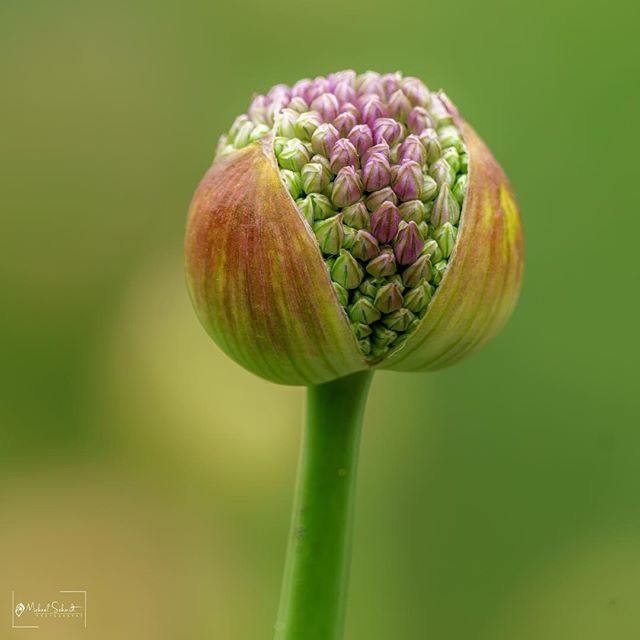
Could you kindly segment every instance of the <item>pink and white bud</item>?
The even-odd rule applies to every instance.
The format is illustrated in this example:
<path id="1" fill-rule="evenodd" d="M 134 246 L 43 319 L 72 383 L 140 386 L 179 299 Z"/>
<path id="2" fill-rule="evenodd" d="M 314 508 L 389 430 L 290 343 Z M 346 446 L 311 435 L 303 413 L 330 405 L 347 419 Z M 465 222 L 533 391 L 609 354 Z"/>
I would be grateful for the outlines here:
<path id="1" fill-rule="evenodd" d="M 410 221 L 407 225 L 399 229 L 394 244 L 394 251 L 398 265 L 409 265 L 415 262 L 422 251 L 425 243 L 421 236 L 417 225 L 414 221 Z"/>
<path id="2" fill-rule="evenodd" d="M 397 208 L 393 203 L 386 201 L 371 215 L 371 229 L 373 234 L 381 244 L 385 244 L 389 243 L 393 240 L 397 233 L 400 220 L 400 216 Z"/>
<path id="3" fill-rule="evenodd" d="M 337 117 L 339 110 L 339 105 L 336 96 L 330 93 L 323 93 L 311 101 L 311 109 L 317 111 L 324 122 L 331 122 Z"/>
<path id="4" fill-rule="evenodd" d="M 373 135 L 369 126 L 365 124 L 361 124 L 353 127 L 348 134 L 348 138 L 357 150 L 359 155 L 362 157 L 373 144 Z"/>
<path id="5" fill-rule="evenodd" d="M 334 146 L 340 137 L 339 133 L 333 125 L 329 123 L 320 124 L 313 134 L 311 140 L 312 147 L 314 152 L 328 158 L 329 157 Z"/>
<path id="6" fill-rule="evenodd" d="M 388 111 L 390 116 L 398 120 L 406 120 L 408 117 L 412 109 L 412 104 L 406 96 L 403 91 L 399 89 L 392 93 L 388 103 Z"/>
<path id="7" fill-rule="evenodd" d="M 346 138 L 355 125 L 356 126 L 358 121 L 356 117 L 353 113 L 348 112 L 344 112 L 339 115 L 336 118 L 333 122 L 333 124 L 339 132 L 341 137 Z"/>
<path id="8" fill-rule="evenodd" d="M 377 144 L 385 142 L 391 147 L 401 140 L 403 133 L 403 125 L 392 118 L 386 118 L 379 118 L 374 122 L 373 129 L 374 142 Z"/>
<path id="9" fill-rule="evenodd" d="M 366 150 L 362 158 L 362 162 L 366 163 L 371 156 L 375 155 L 382 155 L 388 162 L 390 159 L 390 150 L 389 145 L 385 142 L 387 141 L 383 141 L 370 147 Z"/>
<path id="10" fill-rule="evenodd" d="M 387 111 L 384 104 L 377 95 L 370 95 L 363 98 L 361 102 L 361 108 L 362 120 L 372 128 L 377 119 L 387 116 Z"/>
<path id="11" fill-rule="evenodd" d="M 355 203 L 361 198 L 363 190 L 362 182 L 355 169 L 351 166 L 345 166 L 339 170 L 338 174 L 334 180 L 332 192 L 332 199 L 335 206 L 340 207 L 344 207 Z"/>
<path id="12" fill-rule="evenodd" d="M 421 106 L 425 106 L 430 103 L 431 97 L 429 90 L 424 83 L 417 78 L 411 77 L 406 77 L 401 82 L 401 87 L 408 98 L 414 105 Z"/>
<path id="13" fill-rule="evenodd" d="M 433 122 L 427 111 L 423 107 L 417 106 L 412 109 L 407 118 L 407 125 L 412 134 L 417 134 L 423 133 L 424 129 L 433 127 Z"/>
<path id="14" fill-rule="evenodd" d="M 410 160 L 416 162 L 422 166 L 426 161 L 426 152 L 422 144 L 417 136 L 412 134 L 408 136 L 400 145 L 397 152 L 397 159 L 399 163 L 402 163 Z"/>
<path id="15" fill-rule="evenodd" d="M 335 143 L 330 156 L 330 164 L 331 170 L 335 173 L 337 173 L 344 167 L 350 166 L 356 168 L 359 166 L 359 157 L 356 149 L 352 143 L 346 138 L 341 138 Z"/>
<path id="16" fill-rule="evenodd" d="M 388 160 L 382 154 L 373 154 L 364 165 L 362 175 L 364 186 L 367 191 L 376 191 L 390 185 L 390 168 Z"/>
<path id="17" fill-rule="evenodd" d="M 401 201 L 405 201 L 419 199 L 421 195 L 423 180 L 422 167 L 416 162 L 412 161 L 408 161 L 398 167 L 398 171 L 392 186 L 393 190 Z"/>

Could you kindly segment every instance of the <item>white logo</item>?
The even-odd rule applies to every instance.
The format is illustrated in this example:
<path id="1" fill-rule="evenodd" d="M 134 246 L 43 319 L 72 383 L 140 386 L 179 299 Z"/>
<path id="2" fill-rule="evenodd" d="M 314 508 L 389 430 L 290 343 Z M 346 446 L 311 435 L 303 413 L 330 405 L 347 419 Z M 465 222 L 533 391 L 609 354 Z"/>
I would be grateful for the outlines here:
<path id="1" fill-rule="evenodd" d="M 25 610 L 26 608 L 24 604 L 23 603 L 19 603 L 15 608 L 15 613 L 17 617 L 20 617 Z"/>

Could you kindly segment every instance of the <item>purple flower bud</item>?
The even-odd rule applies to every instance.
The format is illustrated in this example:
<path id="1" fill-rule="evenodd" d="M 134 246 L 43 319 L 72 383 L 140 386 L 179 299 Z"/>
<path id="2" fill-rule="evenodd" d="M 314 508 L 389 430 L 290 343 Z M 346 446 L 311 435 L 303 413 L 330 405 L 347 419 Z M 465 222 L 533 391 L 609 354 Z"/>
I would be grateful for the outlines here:
<path id="1" fill-rule="evenodd" d="M 384 87 L 381 78 L 380 74 L 373 72 L 367 72 L 360 75 L 357 82 L 357 87 L 359 95 L 363 96 L 368 95 L 374 95 L 382 99 L 386 98 Z"/>
<path id="2" fill-rule="evenodd" d="M 343 104 L 348 102 L 351 103 L 355 102 L 357 98 L 356 92 L 354 88 L 346 82 L 342 81 L 337 84 L 334 90 L 334 93 L 339 103 Z"/>
<path id="3" fill-rule="evenodd" d="M 430 102 L 431 97 L 428 88 L 418 78 L 410 77 L 406 77 L 401 82 L 401 87 L 408 98 L 414 105 L 425 106 Z"/>
<path id="4" fill-rule="evenodd" d="M 331 169 L 335 174 L 344 167 L 348 166 L 357 167 L 359 163 L 359 157 L 356 149 L 352 143 L 346 138 L 341 138 L 335 143 L 330 156 L 330 163 Z"/>
<path id="5" fill-rule="evenodd" d="M 416 261 L 424 247 L 424 241 L 420 234 L 416 223 L 412 221 L 398 231 L 397 237 L 394 243 L 394 251 L 397 262 L 401 265 L 409 265 Z"/>
<path id="6" fill-rule="evenodd" d="M 323 93 L 312 101 L 311 105 L 311 109 L 317 111 L 324 122 L 331 122 L 337 117 L 339 109 L 338 101 L 335 95 L 328 93 Z"/>
<path id="7" fill-rule="evenodd" d="M 433 127 L 433 122 L 428 113 L 424 108 L 419 106 L 413 108 L 407 118 L 407 125 L 410 131 L 414 134 L 418 134 L 423 133 L 424 129 Z"/>
<path id="8" fill-rule="evenodd" d="M 313 80 L 306 78 L 300 80 L 294 84 L 291 90 L 292 98 L 298 97 L 302 98 L 306 103 L 311 102 L 307 97 L 310 93 L 312 89 L 313 85 Z"/>
<path id="9" fill-rule="evenodd" d="M 362 160 L 365 164 L 373 154 L 379 154 L 383 156 L 388 162 L 390 158 L 390 149 L 388 144 L 384 140 L 380 143 L 372 146 L 367 149 L 364 154 Z"/>
<path id="10" fill-rule="evenodd" d="M 365 154 L 368 149 L 373 145 L 373 137 L 372 132 L 369 126 L 365 124 L 361 124 L 353 127 L 349 133 L 348 138 L 355 147 L 361 157 Z"/>
<path id="11" fill-rule="evenodd" d="M 344 112 L 339 114 L 333 122 L 334 126 L 338 130 L 341 137 L 346 138 L 349 133 L 357 123 L 357 117 L 352 113 L 348 112 Z"/>
<path id="12" fill-rule="evenodd" d="M 422 191 L 423 181 L 423 176 L 421 166 L 416 162 L 410 160 L 399 166 L 398 172 L 392 185 L 393 190 L 401 201 L 406 201 L 415 199 L 419 199 Z"/>
<path id="13" fill-rule="evenodd" d="M 288 103 L 291 98 L 291 89 L 285 84 L 277 84 L 270 89 L 266 96 L 269 103 L 279 102 L 282 104 Z"/>
<path id="14" fill-rule="evenodd" d="M 344 207 L 355 203 L 361 198 L 363 189 L 362 182 L 355 169 L 351 166 L 346 166 L 340 169 L 333 184 L 332 195 L 332 199 L 335 206 L 340 207 Z"/>
<path id="15" fill-rule="evenodd" d="M 409 135 L 400 145 L 397 152 L 397 160 L 401 163 L 410 160 L 414 161 L 421 165 L 425 164 L 426 158 L 426 152 L 422 144 L 416 135 Z"/>
<path id="16" fill-rule="evenodd" d="M 361 121 L 361 112 L 355 104 L 349 102 L 342 105 L 341 111 L 344 113 L 346 112 L 351 113 L 355 116 L 357 121 Z"/>
<path id="17" fill-rule="evenodd" d="M 455 180 L 455 175 L 450 165 L 442 158 L 438 158 L 429 168 L 429 173 L 440 188 L 445 184 L 452 186 Z"/>
<path id="18" fill-rule="evenodd" d="M 329 157 L 332 149 L 340 137 L 338 132 L 332 124 L 328 123 L 322 123 L 313 133 L 311 140 L 312 147 L 315 153 L 319 154 L 326 157 Z"/>
<path id="19" fill-rule="evenodd" d="M 372 127 L 377 119 L 387 116 L 385 107 L 381 100 L 376 95 L 371 95 L 362 99 L 361 108 L 362 120 L 371 127 Z"/>
<path id="20" fill-rule="evenodd" d="M 355 86 L 357 75 L 354 70 L 345 70 L 337 72 L 331 73 L 327 78 L 329 85 L 329 90 L 335 92 L 335 88 L 341 83 L 344 83 L 350 87 L 355 88 Z"/>
<path id="21" fill-rule="evenodd" d="M 374 122 L 373 131 L 374 141 L 378 144 L 385 141 L 390 147 L 396 144 L 402 138 L 403 132 L 403 128 L 401 124 L 392 118 L 379 118 Z"/>
<path id="22" fill-rule="evenodd" d="M 393 203 L 386 201 L 371 215 L 371 228 L 374 235 L 380 243 L 387 243 L 391 242 L 397 233 L 400 220 L 400 216 L 397 208 Z"/>
<path id="23" fill-rule="evenodd" d="M 399 89 L 402 76 L 401 72 L 395 72 L 382 75 L 382 83 L 385 90 L 387 96 L 392 96 L 393 93 Z"/>
<path id="24" fill-rule="evenodd" d="M 390 168 L 388 160 L 382 154 L 374 154 L 368 158 L 363 168 L 362 174 L 364 186 L 367 191 L 376 191 L 390 185 Z"/>
<path id="25" fill-rule="evenodd" d="M 371 233 L 363 229 L 359 229 L 356 233 L 351 249 L 353 256 L 361 260 L 366 261 L 376 257 L 380 253 L 378 241 Z"/>
<path id="26" fill-rule="evenodd" d="M 397 197 L 391 187 L 387 187 L 369 194 L 365 200 L 365 205 L 369 211 L 376 211 L 384 202 L 390 202 L 395 205 L 398 203 Z"/>
<path id="27" fill-rule="evenodd" d="M 366 271 L 375 278 L 378 278 L 390 276 L 396 273 L 396 264 L 395 257 L 392 250 L 389 248 L 384 248 L 377 257 L 370 260 L 366 267 Z"/>
<path id="28" fill-rule="evenodd" d="M 460 218 L 460 208 L 457 200 L 450 191 L 448 184 L 443 184 L 436 200 L 432 211 L 430 220 L 433 226 L 438 227 L 446 223 L 457 224 Z"/>
<path id="29" fill-rule="evenodd" d="M 389 115 L 397 120 L 406 120 L 410 113 L 412 108 L 411 103 L 402 90 L 397 90 L 392 93 L 388 103 L 388 107 Z"/>

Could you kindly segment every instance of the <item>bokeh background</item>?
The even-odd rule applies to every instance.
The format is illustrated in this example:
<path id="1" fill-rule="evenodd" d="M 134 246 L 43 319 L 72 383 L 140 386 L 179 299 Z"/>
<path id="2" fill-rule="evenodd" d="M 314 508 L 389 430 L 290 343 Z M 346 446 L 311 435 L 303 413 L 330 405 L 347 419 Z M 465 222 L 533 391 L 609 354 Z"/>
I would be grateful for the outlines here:
<path id="1" fill-rule="evenodd" d="M 491 146 L 511 178 L 523 211 L 527 245 L 526 277 L 519 307 L 504 333 L 476 357 L 439 374 L 377 374 L 368 408 L 361 464 L 347 639 L 357 640 L 437 638 L 441 640 L 628 640 L 640 638 L 640 417 L 638 393 L 638 233 L 639 58 L 636 8 L 630 1 L 444 2 L 356 0 L 250 2 L 126 0 L 1 0 L 0 5 L 0 153 L 2 246 L 0 252 L 0 638 L 14 638 L 9 622 L 11 590 L 88 589 L 88 629 L 80 632 L 64 622 L 33 633 L 51 639 L 257 640 L 271 638 L 277 605 L 304 401 L 303 390 L 275 386 L 255 378 L 225 358 L 204 334 L 190 308 L 183 282 L 181 248 L 185 214 L 192 191 L 211 160 L 217 137 L 246 106 L 253 91 L 342 68 L 400 70 L 445 89 Z"/>

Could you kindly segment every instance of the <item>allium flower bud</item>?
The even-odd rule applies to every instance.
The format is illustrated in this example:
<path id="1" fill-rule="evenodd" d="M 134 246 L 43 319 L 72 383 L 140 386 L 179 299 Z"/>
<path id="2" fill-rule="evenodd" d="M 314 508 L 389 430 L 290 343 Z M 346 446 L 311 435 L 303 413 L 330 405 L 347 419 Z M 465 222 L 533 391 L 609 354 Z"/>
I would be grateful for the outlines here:
<path id="1" fill-rule="evenodd" d="M 508 181 L 488 149 L 443 93 L 433 93 L 417 78 L 347 71 L 298 82 L 290 89 L 282 84 L 254 98 L 247 113 L 236 119 L 227 134 L 222 136 L 214 163 L 193 197 L 186 235 L 187 277 L 191 298 L 205 328 L 228 354 L 249 369 L 270 380 L 288 384 L 318 384 L 373 367 L 398 370 L 427 370 L 451 364 L 482 345 L 502 327 L 516 302 L 522 268 L 522 236 L 519 216 Z"/>
<path id="2" fill-rule="evenodd" d="M 379 242 L 384 244 L 392 241 L 397 234 L 400 217 L 397 207 L 393 203 L 386 201 L 379 206 L 371 216 L 371 229 L 373 234 Z"/>
<path id="3" fill-rule="evenodd" d="M 362 182 L 355 169 L 351 166 L 346 166 L 340 169 L 333 184 L 332 196 L 333 204 L 339 207 L 344 207 L 355 203 L 361 198 L 363 190 Z"/>
<path id="4" fill-rule="evenodd" d="M 392 185 L 393 190 L 401 201 L 407 201 L 420 198 L 424 179 L 421 166 L 417 162 L 409 160 L 403 163 L 399 168 L 396 176 Z"/>
<path id="5" fill-rule="evenodd" d="M 397 197 L 391 187 L 384 187 L 384 188 L 374 192 L 372 192 L 366 197 L 365 202 L 367 209 L 372 212 L 376 211 L 380 206 L 386 202 L 390 202 L 395 205 L 398 203 Z"/>
<path id="6" fill-rule="evenodd" d="M 316 128 L 312 135 L 311 142 L 313 150 L 316 154 L 319 154 L 328 158 L 330 155 L 333 148 L 340 136 L 338 131 L 331 123 L 323 123 Z"/>
<path id="7" fill-rule="evenodd" d="M 362 175 L 364 187 L 368 191 L 375 191 L 383 188 L 389 185 L 390 181 L 390 169 L 389 162 L 382 154 L 375 154 L 369 157 L 363 168 Z"/>
<path id="8" fill-rule="evenodd" d="M 344 240 L 344 231 L 342 223 L 342 215 L 340 214 L 315 223 L 313 229 L 320 248 L 324 255 L 336 255 L 340 253 Z M 337 282 L 342 282 L 334 279 Z"/>
<path id="9" fill-rule="evenodd" d="M 352 128 L 348 135 L 348 139 L 354 146 L 361 158 L 365 153 L 373 144 L 373 135 L 370 127 L 366 124 L 359 124 Z"/>
<path id="10" fill-rule="evenodd" d="M 426 109 L 418 106 L 412 109 L 407 118 L 407 125 L 412 134 L 421 134 L 425 129 L 433 127 L 433 123 Z"/>
<path id="11" fill-rule="evenodd" d="M 351 142 L 346 138 L 342 138 L 337 141 L 332 150 L 330 158 L 330 166 L 333 173 L 337 173 L 344 167 L 349 166 L 358 168 L 359 164 L 359 158 L 357 150 Z"/>
<path id="12" fill-rule="evenodd" d="M 306 193 L 321 193 L 329 183 L 329 178 L 324 167 L 319 163 L 308 163 L 302 167 L 301 174 L 301 178 L 303 189 Z"/>
<path id="13" fill-rule="evenodd" d="M 370 225 L 370 216 L 366 206 L 363 202 L 356 202 L 356 203 L 348 206 L 342 209 L 344 223 L 355 229 L 367 229 Z"/>
<path id="14" fill-rule="evenodd" d="M 425 244 L 421 236 L 416 223 L 412 221 L 398 230 L 394 243 L 394 252 L 396 257 L 397 263 L 404 266 L 413 264 L 418 258 Z"/>
<path id="15" fill-rule="evenodd" d="M 459 205 L 456 199 L 452 194 L 447 184 L 444 184 L 441 188 L 432 210 L 430 220 L 431 224 L 437 227 L 445 223 L 449 222 L 453 224 L 457 224 L 460 217 L 460 210 Z"/>

